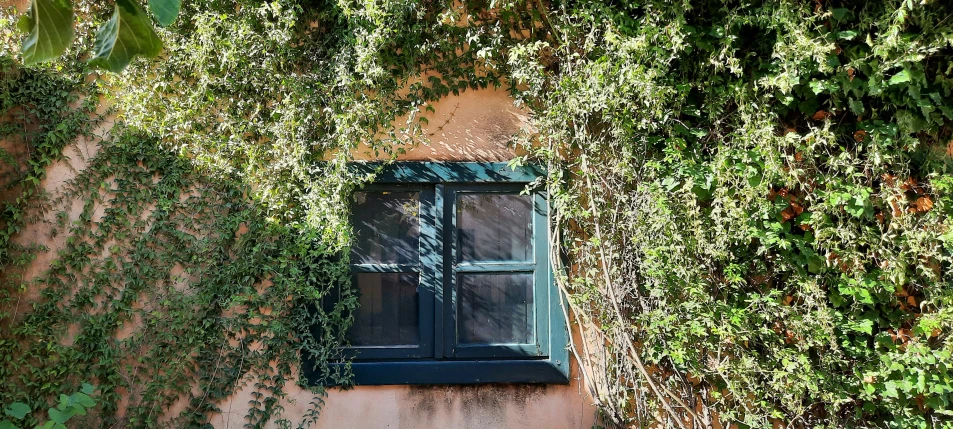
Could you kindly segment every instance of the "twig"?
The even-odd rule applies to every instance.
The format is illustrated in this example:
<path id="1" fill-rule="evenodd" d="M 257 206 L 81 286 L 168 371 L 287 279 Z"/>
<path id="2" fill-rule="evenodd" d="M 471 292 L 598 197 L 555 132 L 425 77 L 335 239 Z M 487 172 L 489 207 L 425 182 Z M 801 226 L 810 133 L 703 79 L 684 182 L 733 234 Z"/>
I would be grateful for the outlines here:
<path id="1" fill-rule="evenodd" d="M 660 400 L 662 406 L 673 418 L 680 428 L 687 429 L 682 420 L 665 397 L 667 396 L 679 404 L 693 419 L 707 426 L 706 422 L 676 395 L 661 386 L 657 385 L 645 367 L 633 343 L 624 332 L 622 332 L 631 360 L 645 379 L 647 383 Z M 595 204 L 590 197 L 590 209 L 597 239 L 600 243 L 598 249 L 602 263 L 602 272 L 614 314 L 620 324 L 624 325 L 625 321 L 616 296 L 608 267 L 609 263 L 604 250 L 604 244 Z M 587 168 L 588 164 L 585 157 L 582 157 L 582 168 L 590 194 L 595 191 L 591 179 L 591 175 Z"/>

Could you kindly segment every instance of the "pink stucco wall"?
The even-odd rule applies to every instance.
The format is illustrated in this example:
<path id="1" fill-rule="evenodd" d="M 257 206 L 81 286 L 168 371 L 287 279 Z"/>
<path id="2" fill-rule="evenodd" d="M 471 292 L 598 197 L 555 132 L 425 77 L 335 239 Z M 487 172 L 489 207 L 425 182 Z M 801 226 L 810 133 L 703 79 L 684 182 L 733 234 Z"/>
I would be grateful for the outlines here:
<path id="1" fill-rule="evenodd" d="M 325 400 L 324 407 L 315 427 L 323 429 L 366 428 L 413 429 L 437 428 L 484 429 L 529 429 L 592 428 L 594 421 L 594 410 L 586 395 L 577 383 L 566 385 L 487 385 L 465 386 L 379 386 L 357 387 L 347 391 L 331 390 Z M 241 428 L 244 423 L 243 417 L 247 409 L 248 392 L 239 392 L 233 400 L 221 405 L 224 412 L 212 422 L 216 428 Z M 303 391 L 290 392 L 295 404 L 285 404 L 286 410 L 285 417 L 294 422 L 300 421 L 312 398 L 312 393 Z"/>
<path id="2" fill-rule="evenodd" d="M 323 429 L 363 428 L 422 429 L 432 428 L 517 429 L 588 429 L 594 426 L 596 411 L 591 398 L 580 383 L 577 365 L 573 361 L 570 385 L 510 385 L 506 384 L 465 386 L 366 386 L 344 391 L 335 389 L 330 391 L 316 427 Z M 446 97 L 433 105 L 435 112 L 427 115 L 429 124 L 424 131 L 430 141 L 419 144 L 398 158 L 407 161 L 509 161 L 519 152 L 508 144 L 510 136 L 527 126 L 528 113 L 514 106 L 511 98 L 503 90 L 466 91 L 458 96 Z M 238 393 L 219 407 L 225 411 L 214 423 L 216 428 L 241 428 L 252 390 L 246 390 Z M 306 412 L 312 399 L 311 392 L 296 388 L 288 394 L 295 402 L 284 404 L 289 421 L 296 422 Z M 372 155 L 360 151 L 353 153 L 357 159 L 374 159 Z"/>
<path id="3" fill-rule="evenodd" d="M 577 379 L 579 372 L 574 362 L 569 385 L 399 386 L 358 387 L 350 390 L 330 390 L 316 428 L 478 428 L 482 429 L 511 428 L 529 429 L 592 428 L 596 416 L 592 400 Z M 429 140 L 410 149 L 401 159 L 420 161 L 507 161 L 519 152 L 508 145 L 509 137 L 527 125 L 527 113 L 513 106 L 512 101 L 504 91 L 481 90 L 448 97 L 434 104 L 435 113 L 428 114 L 429 124 L 425 132 Z M 52 193 L 83 170 L 98 148 L 96 139 L 78 141 L 67 150 L 69 157 L 52 165 L 40 187 Z M 64 245 L 66 235 L 51 236 L 49 229 L 54 220 L 48 213 L 46 218 L 26 226 L 17 239 L 20 243 L 42 243 L 51 250 L 40 253 L 24 272 L 25 278 L 32 278 L 47 268 L 56 251 Z M 246 387 L 218 405 L 223 412 L 212 421 L 216 428 L 241 428 L 253 392 L 251 379 Z M 287 391 L 290 401 L 284 404 L 286 417 L 295 427 L 310 407 L 313 394 L 292 384 Z M 70 220 L 76 219 L 83 206 L 79 201 L 70 214 Z M 370 159 L 374 157 L 358 151 L 355 155 L 358 159 Z M 13 150 L 18 142 L 4 141 L 4 147 Z M 181 407 L 172 407 L 166 414 L 173 417 Z M 106 127 L 96 130 L 97 135 L 108 133 L 108 121 Z"/>

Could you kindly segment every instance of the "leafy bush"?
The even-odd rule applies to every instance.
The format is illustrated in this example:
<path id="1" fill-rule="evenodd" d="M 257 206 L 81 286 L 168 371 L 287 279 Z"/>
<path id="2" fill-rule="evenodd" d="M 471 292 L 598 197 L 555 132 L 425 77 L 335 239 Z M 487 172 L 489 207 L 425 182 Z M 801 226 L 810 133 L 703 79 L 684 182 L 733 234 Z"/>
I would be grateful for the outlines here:
<path id="1" fill-rule="evenodd" d="M 58 217 L 71 245 L 56 256 L 52 271 L 32 283 L 45 300 L 31 315 L 12 318 L 1 339 L 17 359 L 0 362 L 0 375 L 18 375 L 17 388 L 50 396 L 57 380 L 87 371 L 85 359 L 107 357 L 94 374 L 102 392 L 104 422 L 118 417 L 116 388 L 142 387 L 143 406 L 126 412 L 131 426 L 153 425 L 159 410 L 184 397 L 192 402 L 176 422 L 200 427 L 217 410 L 215 404 L 254 376 L 262 381 L 249 420 L 252 427 L 280 417 L 282 388 L 298 367 L 302 347 L 330 362 L 340 338 L 297 336 L 308 324 L 347 326 L 349 304 L 313 321 L 302 308 L 347 276 L 332 256 L 348 246 L 346 194 L 368 178 L 350 176 L 345 166 L 359 141 L 391 156 L 421 138 L 429 102 L 469 89 L 505 86 L 531 114 L 535 131 L 515 138 L 530 154 L 516 162 L 546 162 L 560 265 L 560 283 L 587 340 L 574 346 L 583 361 L 583 373 L 609 423 L 631 425 L 775 427 L 933 427 L 950 425 L 953 358 L 953 172 L 951 168 L 953 100 L 953 5 L 937 1 L 630 1 L 282 1 L 270 2 L 214 0 L 184 4 L 177 23 L 157 31 L 167 49 L 161 60 L 132 66 L 126 73 L 87 84 L 79 50 L 49 67 L 4 72 L 4 85 L 41 81 L 62 65 L 76 93 L 103 94 L 114 106 L 118 124 L 102 152 L 66 191 L 84 202 L 81 218 Z M 58 157 L 65 138 L 87 133 L 75 122 L 56 132 L 58 118 L 72 118 L 61 93 L 9 93 L 3 109 L 36 105 L 41 128 L 27 140 L 57 151 L 36 152 L 31 160 L 44 167 Z M 43 200 L 32 185 L 2 213 L 4 275 L 22 266 L 40 249 L 8 244 Z M 149 369 L 126 383 L 119 351 L 146 353 Z M 144 316 L 155 323 L 131 339 L 111 343 L 120 323 Z M 27 284 L 5 283 L 0 303 L 14 304 Z M 76 323 L 87 347 L 60 343 Z M 93 303 L 105 296 L 121 298 L 90 313 Z M 30 173 L 16 183 L 38 183 L 43 173 Z M 262 349 L 251 349 L 241 338 L 261 339 Z M 80 27 L 79 40 L 91 40 L 91 27 Z M 181 276 L 188 285 L 184 294 L 172 287 Z M 193 396 L 188 383 L 197 383 L 205 396 Z M 45 367 L 49 355 L 67 364 Z M 108 216 L 94 216 L 96 207 L 108 207 Z M 17 368 L 43 368 L 25 376 Z M 108 251 L 114 243 L 129 254 Z M 168 274 L 178 266 L 188 275 Z"/>
<path id="2" fill-rule="evenodd" d="M 538 154 L 558 172 L 551 178 L 565 247 L 577 268 L 566 281 L 576 313 L 611 345 L 590 376 L 617 422 L 652 420 L 659 409 L 673 426 L 685 420 L 701 426 L 711 421 L 749 425 L 930 427 L 951 422 L 951 329 L 953 206 L 949 124 L 953 117 L 950 4 L 939 2 L 678 2 L 621 2 L 576 2 L 569 14 L 553 16 L 556 40 L 523 44 L 511 59 L 530 89 L 524 96 L 539 116 Z"/>
<path id="3" fill-rule="evenodd" d="M 84 382 L 80 390 L 70 395 L 60 394 L 58 406 L 47 409 L 48 420 L 44 424 L 35 426 L 39 429 L 67 429 L 65 423 L 75 416 L 85 416 L 88 410 L 97 404 L 92 397 L 94 390 L 93 386 Z M 3 409 L 5 415 L 16 420 L 23 420 L 27 419 L 32 410 L 28 405 L 20 402 L 14 402 Z M 9 420 L 0 420 L 0 429 L 19 429 L 19 426 Z"/>

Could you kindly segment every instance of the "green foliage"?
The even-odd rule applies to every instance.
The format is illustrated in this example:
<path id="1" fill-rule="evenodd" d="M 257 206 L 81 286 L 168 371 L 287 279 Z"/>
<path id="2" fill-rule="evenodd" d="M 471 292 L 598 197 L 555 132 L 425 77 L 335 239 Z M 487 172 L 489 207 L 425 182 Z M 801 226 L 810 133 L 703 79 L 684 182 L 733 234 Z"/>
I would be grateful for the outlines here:
<path id="1" fill-rule="evenodd" d="M 156 34 L 148 17 L 139 5 L 130 0 L 117 0 L 112 17 L 100 27 L 96 37 L 96 43 L 94 49 L 94 58 L 90 60 L 90 66 L 100 67 L 116 73 L 120 72 L 137 56 L 152 58 L 156 57 L 162 50 L 162 42 Z M 168 19 L 166 13 L 171 14 L 171 12 L 165 12 L 163 18 Z M 165 10 L 155 6 L 153 10 Z"/>
<path id="2" fill-rule="evenodd" d="M 159 25 L 164 27 L 172 24 L 178 16 L 181 6 L 181 0 L 149 0 L 149 6 Z"/>
<path id="3" fill-rule="evenodd" d="M 90 376 L 100 387 L 102 401 L 91 425 L 111 425 L 121 421 L 136 427 L 156 425 L 160 418 L 170 418 L 172 426 L 203 426 L 227 396 L 252 382 L 256 398 L 247 416 L 251 427 L 277 420 L 288 399 L 284 385 L 301 373 L 300 353 L 311 354 L 317 372 L 327 371 L 326 361 L 338 359 L 336 345 L 353 303 L 345 298 L 335 309 L 308 309 L 347 275 L 347 267 L 334 259 L 344 242 L 336 230 L 321 231 L 304 224 L 277 224 L 251 198 L 250 186 L 234 175 L 208 178 L 208 172 L 162 147 L 157 141 L 115 125 L 95 156 L 66 148 L 78 139 L 98 140 L 92 131 L 103 122 L 94 111 L 99 89 L 86 81 L 85 68 L 65 71 L 18 69 L 7 57 L 3 71 L 3 138 L 17 145 L 4 147 L 4 195 L 15 196 L 3 205 L 2 287 L 0 291 L 0 318 L 4 327 L 0 336 L 0 376 L 4 381 L 0 403 L 23 402 L 38 407 L 56 402 L 58 392 Z M 42 192 L 47 169 L 67 156 L 84 160 L 86 168 L 53 195 Z M 51 225 L 53 229 L 36 243 L 16 238 L 23 226 Z M 188 405 L 178 416 L 162 415 L 177 400 Z M 308 419 L 313 421 L 322 402 L 316 387 Z M 40 257 L 49 261 L 35 274 L 26 274 Z M 328 379 L 347 382 L 347 373 L 325 374 Z M 55 237 L 59 247 L 45 249 L 46 237 Z M 130 398 L 129 407 L 119 410 L 120 399 Z M 323 332 L 312 332 L 312 326 L 328 327 Z M 70 411 L 60 410 L 51 413 L 59 418 Z"/>
<path id="4" fill-rule="evenodd" d="M 5 151 L 0 160 L 17 168 L 8 187 L 18 196 L 4 206 L 0 254 L 3 270 L 0 378 L 12 380 L 17 389 L 0 393 L 0 402 L 55 401 L 55 392 L 89 375 L 101 389 L 100 423 L 150 427 L 177 400 L 188 404 L 172 426 L 203 426 L 225 398 L 250 382 L 256 391 L 247 419 L 250 427 L 281 420 L 287 381 L 299 372 L 302 351 L 315 355 L 314 370 L 340 358 L 335 352 L 354 300 L 326 311 L 314 305 L 348 275 L 340 255 L 348 244 L 347 194 L 369 178 L 352 176 L 345 167 L 360 142 L 386 158 L 427 137 L 421 131 L 430 102 L 465 90 L 504 86 L 531 112 L 534 131 L 516 137 L 530 155 L 516 161 L 548 163 L 556 243 L 571 268 L 558 273 L 575 315 L 602 350 L 581 349 L 586 379 L 608 419 L 624 425 L 703 426 L 716 419 L 723 427 L 936 427 L 950 425 L 953 399 L 953 173 L 949 154 L 953 113 L 953 6 L 943 2 L 877 1 L 566 1 L 560 2 L 278 1 L 215 0 L 182 6 L 176 25 L 156 31 L 166 49 L 162 59 L 134 65 L 124 74 L 89 83 L 76 60 L 23 70 L 3 56 L 3 113 L 19 119 L 2 123 L 3 136 L 22 136 L 31 149 L 28 163 Z M 92 100 L 102 95 L 114 109 L 116 125 L 84 169 L 56 195 L 43 195 L 38 184 L 69 143 L 90 133 L 98 120 Z M 45 220 L 54 223 L 58 247 L 49 250 L 17 239 L 20 229 Z M 40 257 L 50 257 L 49 270 L 27 280 L 25 272 Z M 77 3 L 80 24 L 101 12 Z M 322 402 L 317 388 L 309 419 L 315 419 Z M 79 27 L 78 43 L 92 39 L 90 27 Z M 124 394 L 136 399 L 126 411 L 117 405 Z M 15 303 L 35 298 L 29 311 Z"/>
<path id="5" fill-rule="evenodd" d="M 602 404 L 615 420 L 626 423 L 660 418 L 657 397 L 694 426 L 710 421 L 766 428 L 778 424 L 811 427 L 932 427 L 950 424 L 951 318 L 951 196 L 950 121 L 953 117 L 950 6 L 942 2 L 798 2 L 635 2 L 576 2 L 563 14 L 551 14 L 555 39 L 522 43 L 510 58 L 529 90 L 522 95 L 539 117 L 536 154 L 551 163 L 551 185 L 563 242 L 578 270 L 567 277 L 571 302 L 583 320 L 601 328 L 613 360 L 591 375 L 603 393 Z M 650 383 L 626 349 L 631 342 L 640 345 L 641 361 L 657 368 Z"/>
<path id="6" fill-rule="evenodd" d="M 51 60 L 62 54 L 73 40 L 74 36 L 72 23 L 73 19 L 73 13 L 72 6 L 68 0 L 36 0 L 32 5 L 28 13 L 21 17 L 17 24 L 20 29 L 28 35 L 23 42 L 21 57 L 25 64 L 34 64 Z"/>
<path id="7" fill-rule="evenodd" d="M 116 73 L 120 72 L 137 56 L 148 58 L 155 58 L 162 49 L 162 42 L 156 34 L 150 20 L 139 4 L 131 0 L 121 0 L 115 2 L 112 18 L 102 24 L 98 30 L 93 55 L 90 64 Z M 22 43 L 21 58 L 25 65 L 32 65 L 53 60 L 65 53 L 74 38 L 74 19 L 73 6 L 70 0 L 31 0 L 29 11 L 17 23 L 17 27 L 23 32 L 28 34 Z M 168 26 L 174 22 L 181 7 L 181 0 L 149 0 L 149 7 L 160 26 Z"/>
<path id="8" fill-rule="evenodd" d="M 44 198 L 40 184 L 46 177 L 47 169 L 55 162 L 62 159 L 64 149 L 82 135 L 90 132 L 100 121 L 92 116 L 96 106 L 91 98 L 80 99 L 79 94 L 68 89 L 83 87 L 83 77 L 77 73 L 66 74 L 48 70 L 35 72 L 18 70 L 10 58 L 0 58 L 0 73 L 4 78 L 0 84 L 3 90 L 0 102 L 4 117 L 0 124 L 0 139 L 13 144 L 18 153 L 11 153 L 5 149 L 0 150 L 4 175 L 0 187 L 7 197 L 0 204 L 0 264 L 11 261 L 10 249 L 15 246 L 10 242 L 29 219 L 28 209 Z M 95 96 L 96 92 L 90 88 L 85 88 L 90 90 L 86 95 Z"/>
<path id="9" fill-rule="evenodd" d="M 96 406 L 96 402 L 92 396 L 94 392 L 94 387 L 87 383 L 83 383 L 79 391 L 70 395 L 60 394 L 58 406 L 47 409 L 48 420 L 43 425 L 37 425 L 35 429 L 67 429 L 66 422 L 75 416 L 86 416 L 88 410 Z M 13 402 L 4 409 L 4 414 L 16 420 L 24 420 L 32 410 L 29 405 L 19 402 Z M 0 420 L 0 429 L 20 429 L 17 425 L 9 420 Z"/>

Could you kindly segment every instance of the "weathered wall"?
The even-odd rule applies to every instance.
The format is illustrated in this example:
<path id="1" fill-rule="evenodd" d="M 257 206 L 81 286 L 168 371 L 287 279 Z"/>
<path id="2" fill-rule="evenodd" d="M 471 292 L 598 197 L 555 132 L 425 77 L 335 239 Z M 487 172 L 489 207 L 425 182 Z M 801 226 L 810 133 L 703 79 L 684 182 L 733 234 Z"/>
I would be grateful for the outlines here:
<path id="1" fill-rule="evenodd" d="M 458 386 L 391 386 L 357 387 L 348 391 L 331 390 L 316 427 L 322 429 L 363 428 L 389 428 L 398 429 L 419 428 L 502 429 L 506 428 L 521 429 L 544 428 L 548 429 L 571 428 L 592 428 L 594 421 L 594 410 L 581 387 L 574 383 L 570 385 L 497 385 Z M 216 428 L 241 428 L 251 390 L 239 393 L 233 401 L 222 406 L 224 413 L 213 422 Z M 292 392 L 296 404 L 286 404 L 286 416 L 292 421 L 300 421 L 312 396 L 308 391 Z"/>
<path id="2" fill-rule="evenodd" d="M 329 392 L 317 428 L 521 428 L 592 428 L 596 410 L 578 379 L 578 366 L 572 366 L 572 383 L 567 385 L 389 386 L 358 387 L 345 391 L 334 389 Z M 526 125 L 527 113 L 513 106 L 512 101 L 504 91 L 481 90 L 448 97 L 433 105 L 435 112 L 428 115 L 429 124 L 424 131 L 431 140 L 407 151 L 400 159 L 418 161 L 507 161 L 518 153 L 506 144 L 511 136 Z M 65 235 L 51 236 L 52 213 L 45 213 L 46 218 L 28 224 L 16 240 L 21 243 L 39 243 L 49 247 L 49 252 L 41 252 L 23 274 L 29 279 L 45 271 L 56 252 L 64 245 Z M 68 158 L 54 164 L 40 186 L 52 194 L 85 167 L 98 148 L 95 140 L 84 140 L 67 149 Z M 242 428 L 255 383 L 249 381 L 244 388 L 218 406 L 224 412 L 213 421 L 216 428 Z M 293 422 L 300 421 L 310 407 L 312 393 L 292 385 L 287 391 L 291 402 L 285 403 L 286 417 Z M 70 214 L 70 221 L 74 220 L 83 207 L 78 201 Z M 359 152 L 354 155 L 359 159 L 374 159 L 371 154 Z M 100 135 L 109 131 L 101 127 L 95 134 Z M 173 408 L 166 415 L 173 416 L 179 411 Z M 94 217 L 102 215 L 101 209 Z"/>
<path id="3" fill-rule="evenodd" d="M 511 136 L 528 125 L 528 113 L 514 106 L 512 100 L 505 91 L 493 90 L 464 91 L 458 96 L 448 96 L 431 105 L 435 112 L 424 114 L 429 123 L 423 127 L 423 133 L 428 140 L 406 150 L 398 159 L 406 161 L 509 161 L 519 152 L 507 144 Z M 378 158 L 364 147 L 360 147 L 351 154 L 358 160 L 370 160 Z"/>
<path id="4" fill-rule="evenodd" d="M 578 366 L 573 362 L 570 385 L 387 386 L 364 386 L 345 391 L 334 389 L 330 391 L 317 426 L 322 429 L 357 428 L 391 428 L 396 429 L 419 428 L 471 428 L 488 429 L 507 428 L 532 429 L 591 428 L 595 421 L 595 407 L 579 380 Z M 431 142 L 419 144 L 398 158 L 407 161 L 509 161 L 519 152 L 506 144 L 511 136 L 527 125 L 527 113 L 513 105 L 512 100 L 503 90 L 466 91 L 458 96 L 448 96 L 433 105 L 435 112 L 427 115 L 429 123 L 424 130 Z M 217 428 L 240 428 L 253 391 L 250 386 L 219 406 L 224 412 L 214 423 Z M 295 388 L 289 395 L 296 402 L 284 404 L 290 421 L 298 421 L 307 409 L 312 397 L 312 393 Z M 354 154 L 357 159 L 374 159 L 373 154 L 360 150 Z"/>

